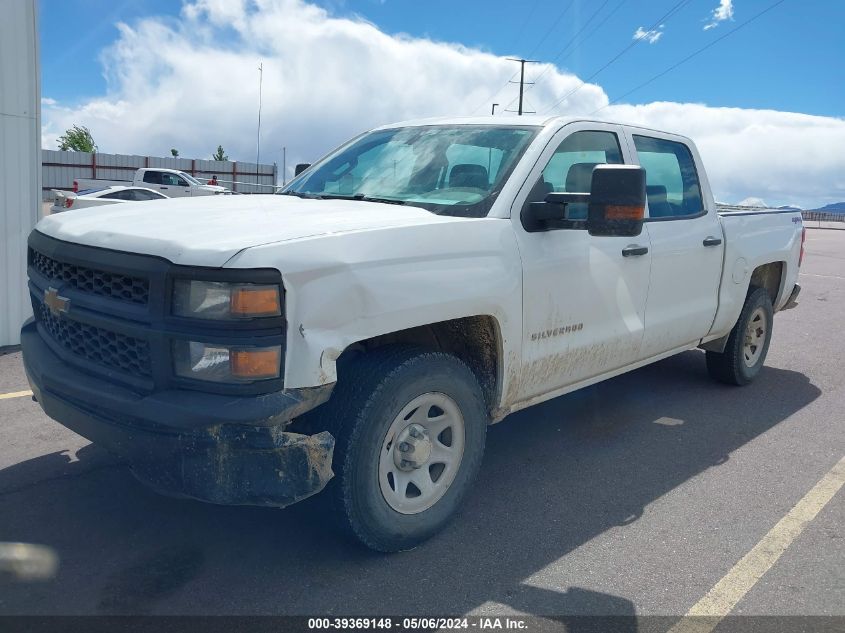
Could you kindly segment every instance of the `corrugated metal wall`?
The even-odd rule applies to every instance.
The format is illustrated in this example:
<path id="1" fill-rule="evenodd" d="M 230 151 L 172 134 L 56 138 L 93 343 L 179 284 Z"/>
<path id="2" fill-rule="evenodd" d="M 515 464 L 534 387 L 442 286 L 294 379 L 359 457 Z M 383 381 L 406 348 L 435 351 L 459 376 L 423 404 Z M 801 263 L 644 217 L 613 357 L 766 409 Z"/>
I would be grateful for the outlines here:
<path id="1" fill-rule="evenodd" d="M 160 167 L 181 170 L 204 182 L 216 174 L 221 185 L 242 193 L 272 193 L 276 184 L 277 170 L 275 165 L 169 157 L 149 157 L 133 155 L 73 152 L 43 149 L 42 154 L 42 174 L 45 199 L 53 199 L 49 192 L 53 189 L 71 189 L 75 178 L 92 178 L 108 180 L 131 180 L 136 169 L 142 167 Z"/>
<path id="2" fill-rule="evenodd" d="M 41 196 L 40 145 L 40 79 L 36 0 L 0 0 L 0 105 L 0 232 L 0 326 L 0 347 L 19 343 L 20 326 L 31 313 L 31 306 L 26 285 L 26 238 L 39 217 Z"/>

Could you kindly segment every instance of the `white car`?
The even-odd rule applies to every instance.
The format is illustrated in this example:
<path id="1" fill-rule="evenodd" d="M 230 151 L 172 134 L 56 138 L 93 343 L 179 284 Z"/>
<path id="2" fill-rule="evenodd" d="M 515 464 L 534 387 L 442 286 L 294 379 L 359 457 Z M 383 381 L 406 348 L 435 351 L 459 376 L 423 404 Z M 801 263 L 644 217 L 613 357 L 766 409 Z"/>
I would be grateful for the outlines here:
<path id="1" fill-rule="evenodd" d="M 54 214 L 73 209 L 96 207 L 109 204 L 125 202 L 134 202 L 167 199 L 166 195 L 146 188 L 130 186 L 112 186 L 108 187 L 82 190 L 77 193 L 55 190 L 56 198 L 50 212 Z"/>
<path id="2" fill-rule="evenodd" d="M 399 123 L 363 134 L 300 173 L 279 195 L 219 196 L 44 218 L 30 235 L 28 272 L 35 316 L 22 327 L 23 360 L 33 393 L 48 416 L 131 462 L 134 474 L 161 492 L 218 503 L 286 506 L 328 487 L 336 519 L 346 532 L 374 550 L 391 551 L 412 548 L 441 529 L 466 497 L 481 463 L 487 426 L 516 411 L 690 349 L 702 348 L 701 359 L 714 379 L 737 386 L 774 377 L 763 369 L 776 312 L 796 306 L 804 233 L 800 211 L 717 207 L 700 156 L 690 139 L 654 130 L 585 119 L 501 116 Z M 673 389 L 669 375 L 654 391 Z M 537 424 L 524 433 L 544 433 Z"/>

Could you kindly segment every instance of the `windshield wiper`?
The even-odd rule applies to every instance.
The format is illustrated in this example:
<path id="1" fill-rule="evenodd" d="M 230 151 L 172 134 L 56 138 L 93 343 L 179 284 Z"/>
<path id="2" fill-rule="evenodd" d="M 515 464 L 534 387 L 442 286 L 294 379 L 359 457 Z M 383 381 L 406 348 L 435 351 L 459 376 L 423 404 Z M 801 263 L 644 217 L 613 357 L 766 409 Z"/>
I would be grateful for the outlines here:
<path id="1" fill-rule="evenodd" d="M 362 193 L 357 193 L 352 195 L 330 194 L 314 194 L 321 199 L 331 199 L 354 200 L 383 203 L 390 204 L 405 205 L 407 202 L 398 199 L 369 196 Z"/>
<path id="2" fill-rule="evenodd" d="M 308 192 L 301 192 L 288 191 L 281 192 L 277 195 L 290 195 L 306 199 L 319 199 L 323 200 L 330 199 L 350 200 L 374 202 L 389 204 L 406 205 L 405 201 L 397 199 L 372 196 L 368 196 L 362 193 L 358 193 L 350 195 L 334 194 L 325 193 L 321 194 Z"/>
<path id="3" fill-rule="evenodd" d="M 316 194 L 304 192 L 288 191 L 277 192 L 276 196 L 277 195 L 286 195 L 293 196 L 305 199 L 319 199 L 323 196 Z"/>

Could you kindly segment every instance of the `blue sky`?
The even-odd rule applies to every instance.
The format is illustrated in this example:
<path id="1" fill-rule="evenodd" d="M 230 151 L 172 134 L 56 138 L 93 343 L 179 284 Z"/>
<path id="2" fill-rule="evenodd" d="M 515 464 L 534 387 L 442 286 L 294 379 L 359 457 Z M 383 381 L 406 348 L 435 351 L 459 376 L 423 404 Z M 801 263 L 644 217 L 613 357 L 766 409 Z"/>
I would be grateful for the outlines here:
<path id="1" fill-rule="evenodd" d="M 845 115 L 845 40 L 842 29 L 845 22 L 845 2 L 833 0 L 789 0 L 673 72 L 626 98 L 630 104 L 664 100 L 780 110 L 832 116 Z M 546 61 L 558 60 L 556 65 L 585 79 L 627 45 L 638 27 L 648 28 L 678 2 L 674 0 L 527 0 L 523 2 L 483 0 L 389 0 L 333 1 L 319 3 L 336 16 L 361 16 L 391 35 L 401 33 L 475 47 L 501 55 L 529 56 Z M 169 16 L 178 21 L 181 3 L 175 0 L 40 0 L 43 95 L 71 103 L 105 91 L 106 87 L 99 61 L 101 51 L 118 37 L 117 21 L 132 23 L 142 17 Z M 774 0 L 736 0 L 732 18 L 707 31 L 703 29 L 719 0 L 691 0 L 666 22 L 661 37 L 653 44 L 642 41 L 596 77 L 612 100 L 770 5 Z M 571 40 L 583 28 L 573 47 Z"/>

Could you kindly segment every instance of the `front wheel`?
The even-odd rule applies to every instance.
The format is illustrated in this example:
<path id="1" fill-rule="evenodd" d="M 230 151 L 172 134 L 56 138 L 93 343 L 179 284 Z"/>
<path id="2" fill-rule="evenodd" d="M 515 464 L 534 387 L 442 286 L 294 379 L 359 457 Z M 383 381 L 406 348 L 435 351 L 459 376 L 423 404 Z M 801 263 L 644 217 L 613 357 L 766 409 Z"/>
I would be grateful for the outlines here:
<path id="1" fill-rule="evenodd" d="M 471 370 L 457 358 L 445 353 L 402 346 L 381 348 L 363 355 L 345 367 L 328 407 L 337 424 L 332 425 L 336 440 L 334 467 L 336 478 L 330 488 L 337 517 L 347 532 L 372 549 L 389 552 L 411 549 L 440 530 L 456 512 L 477 474 L 483 454 L 488 416 L 479 384 Z"/>
<path id="2" fill-rule="evenodd" d="M 707 368 L 711 377 L 720 382 L 741 386 L 750 383 L 762 369 L 768 350 L 772 334 L 773 316 L 772 304 L 767 291 L 763 288 L 755 288 L 747 297 L 739 318 L 729 336 L 724 352 L 720 353 L 708 351 L 706 355 Z"/>

